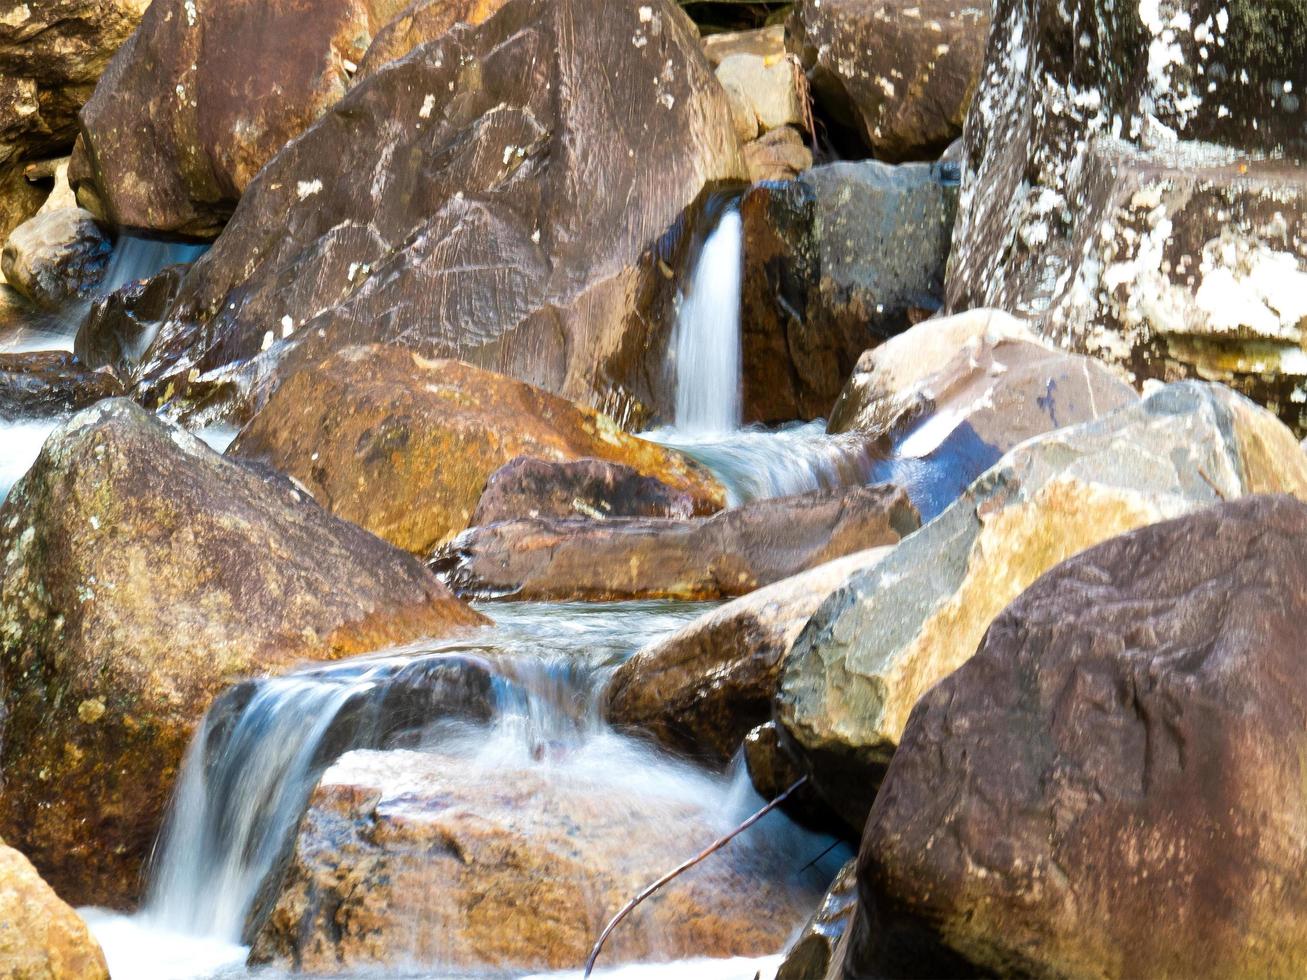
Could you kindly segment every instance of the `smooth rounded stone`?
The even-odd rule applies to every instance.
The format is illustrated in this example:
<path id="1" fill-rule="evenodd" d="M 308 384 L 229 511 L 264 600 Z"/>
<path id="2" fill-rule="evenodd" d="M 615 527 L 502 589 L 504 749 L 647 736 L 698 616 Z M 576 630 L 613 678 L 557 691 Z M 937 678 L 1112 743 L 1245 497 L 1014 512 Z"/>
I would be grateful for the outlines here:
<path id="1" fill-rule="evenodd" d="M 1139 401 L 1135 391 L 1104 364 L 1090 358 L 1065 353 L 1034 337 L 1019 320 L 989 311 L 974 311 L 954 317 L 928 320 L 864 354 L 831 413 L 831 433 L 858 432 L 877 442 L 885 457 L 873 466 L 874 476 L 905 488 L 926 522 L 935 517 L 1005 453 L 1027 439 L 1066 426 L 1092 421 Z"/>
<path id="2" fill-rule="evenodd" d="M 78 413 L 47 440 L 35 464 L 0 508 L 0 656 L 4 717 L 0 754 L 0 834 L 25 852 L 59 894 L 76 904 L 131 905 L 187 743 L 212 697 L 235 680 L 284 670 L 305 660 L 338 658 L 487 622 L 452 596 L 419 562 L 358 528 L 331 516 L 287 481 L 271 481 L 211 451 L 199 440 L 122 399 L 112 399 Z"/>
<path id="3" fill-rule="evenodd" d="M 441 38 L 460 24 L 479 25 L 503 7 L 508 0 L 413 0 L 379 30 L 371 41 L 354 77 L 356 83 L 387 63 L 403 57 L 418 46 Z"/>
<path id="4" fill-rule="evenodd" d="M 742 293 L 742 347 L 746 420 L 769 422 L 826 417 L 861 353 L 940 308 L 957 192 L 953 169 L 925 164 L 892 165 L 870 161 L 824 165 L 807 170 L 792 182 L 754 186 L 740 203 L 746 243 Z"/>
<path id="5" fill-rule="evenodd" d="M 1115 538 L 1052 569 L 994 620 L 975 657 L 925 695 L 914 711 L 867 824 L 859 860 L 860 909 L 844 977 L 995 974 L 1035 977 L 1298 977 L 1307 969 L 1307 832 L 1302 817 L 1307 801 L 1299 734 L 1307 725 L 1307 507 L 1290 497 L 1258 496 L 1224 504 Z"/>
<path id="6" fill-rule="evenodd" d="M 43 210 L 13 230 L 0 251 L 0 269 L 9 285 L 40 308 L 55 309 L 70 301 L 87 296 L 104 277 L 112 252 L 112 244 L 90 213 L 79 207 Z"/>
<path id="7" fill-rule="evenodd" d="M 969 660 L 993 618 L 1029 584 L 1062 560 L 1118 534 L 1251 493 L 1286 492 L 1307 499 L 1307 461 L 1292 434 L 1276 418 L 1223 386 L 1185 382 L 1163 387 L 1140 402 L 1097 421 L 1050 432 L 1017 446 L 932 522 L 907 539 L 871 571 L 853 575 L 811 619 L 786 661 L 775 710 L 820 790 L 853 828 L 861 827 L 914 704 L 928 689 Z"/>
<path id="8" fill-rule="evenodd" d="M 947 287 L 949 309 L 993 306 L 1029 316 L 1061 346 L 1103 357 L 1145 379 L 1175 380 L 1186 376 L 1225 381 L 1275 411 L 1301 434 L 1306 431 L 1307 367 L 1301 359 L 1302 321 L 1307 315 L 1307 225 L 1303 218 L 1307 179 L 1297 158 L 1307 152 L 1307 113 L 1301 95 L 1307 84 L 1307 37 L 1302 0 L 1276 5 L 1189 0 L 1163 5 L 1120 4 L 1108 10 L 1092 0 L 1003 0 L 997 5 L 993 40 L 966 138 L 967 173 Z M 1091 42 L 1071 56 L 1068 40 L 1087 23 L 1095 24 Z M 1147 65 L 1153 70 L 1125 71 L 1122 66 Z"/>
<path id="9" fill-rule="evenodd" d="M 841 868 L 820 906 L 788 951 L 775 976 L 775 980 L 818 980 L 827 976 L 832 966 L 838 967 L 843 953 L 841 946 L 856 912 L 858 878 L 856 873 L 857 863 L 852 859 Z"/>
<path id="10" fill-rule="evenodd" d="M 745 176 L 725 94 L 704 59 L 693 26 L 669 0 L 613 0 L 598 18 L 589 0 L 513 0 L 482 24 L 460 27 L 373 72 L 266 166 L 217 242 L 190 270 L 142 371 L 142 399 L 243 421 L 292 373 L 346 347 L 375 342 L 401 345 L 427 357 L 458 357 L 605 411 L 629 429 L 669 414 L 673 393 L 665 382 L 664 357 L 673 319 L 665 310 L 674 291 L 658 258 L 662 240 L 706 188 Z"/>
<path id="11" fill-rule="evenodd" d="M 526 519 L 470 528 L 434 556 L 433 567 L 458 594 L 522 600 L 580 600 L 603 601 L 645 598 L 696 600 L 735 597 L 840 557 L 872 547 L 893 544 L 919 527 L 919 517 L 903 491 L 888 484 L 848 489 L 822 490 L 794 496 L 756 501 L 698 520 L 644 518 L 590 519 Z"/>
<path id="12" fill-rule="evenodd" d="M 627 517 L 688 519 L 696 514 L 696 501 L 687 491 L 674 489 L 656 478 L 645 476 L 631 466 L 592 458 L 557 461 L 525 456 L 513 460 L 493 473 L 489 478 L 470 521 L 471 526 L 482 526 L 515 519 L 586 517 L 596 520 Z M 700 511 L 708 503 L 700 499 Z"/>
<path id="13" fill-rule="evenodd" d="M 792 126 L 784 126 L 770 131 L 744 145 L 743 153 L 750 181 L 754 183 L 765 181 L 791 181 L 813 166 L 813 156 L 801 133 Z"/>
<path id="14" fill-rule="evenodd" d="M 990 24 L 990 4 L 984 0 L 800 0 L 789 21 L 790 44 L 808 71 L 818 109 L 837 127 L 847 131 L 844 141 L 868 149 L 875 158 L 892 162 L 935 159 L 961 133 L 984 63 Z"/>
<path id="15" fill-rule="evenodd" d="M 812 614 L 852 573 L 871 568 L 891 551 L 887 546 L 854 553 L 756 590 L 708 612 L 666 638 L 644 647 L 617 669 L 604 694 L 604 715 L 611 725 L 649 735 L 666 747 L 722 766 L 734 756 L 748 732 L 770 719 L 784 659 Z M 794 780 L 762 786 L 756 777 L 754 783 L 761 794 L 771 799 Z"/>
<path id="16" fill-rule="evenodd" d="M 166 234 L 204 238 L 216 237 L 258 171 L 287 143 L 343 97 L 374 33 L 402 7 L 401 0 L 234 0 L 159 0 L 151 4 L 133 37 L 118 51 L 80 115 L 80 138 L 71 169 L 72 183 L 82 205 L 113 225 Z"/>
<path id="17" fill-rule="evenodd" d="M 468 526 L 488 479 L 504 465 L 523 454 L 561 463 L 589 457 L 625 465 L 690 495 L 696 510 L 712 511 L 724 505 L 724 491 L 707 471 L 683 455 L 622 432 L 612 419 L 522 382 L 457 361 L 425 359 L 400 347 L 375 346 L 347 349 L 291 377 L 229 446 L 230 455 L 261 460 L 298 480 L 330 511 L 409 551 L 424 555 Z"/>
<path id="18" fill-rule="evenodd" d="M 753 140 L 760 134 L 785 126 L 806 127 L 808 114 L 806 79 L 796 61 L 787 56 L 774 58 L 746 52 L 728 54 L 716 67 L 715 74 L 731 101 L 737 132 L 742 142 Z"/>
<path id="19" fill-rule="evenodd" d="M 725 832 L 709 798 L 693 799 L 686 793 L 636 792 L 607 776 L 568 771 L 554 775 L 549 767 L 513 768 L 435 754 L 350 752 L 325 774 L 313 795 L 278 902 L 252 948 L 251 959 L 314 973 L 424 963 L 455 971 L 480 967 L 512 971 L 575 968 L 583 962 L 607 919 L 641 889 Z M 821 893 L 773 871 L 748 839 L 738 839 L 646 901 L 613 933 L 604 948 L 601 964 L 704 957 L 755 956 L 781 948 Z"/>
<path id="20" fill-rule="evenodd" d="M 109 372 L 87 370 L 73 356 L 61 351 L 15 354 L 0 354 L 0 419 L 18 419 L 57 415 L 83 408 L 100 400 L 122 394 L 122 384 Z"/>
<path id="21" fill-rule="evenodd" d="M 158 329 L 159 323 L 176 296 L 185 270 L 185 265 L 168 266 L 148 279 L 132 281 L 116 290 L 93 301 L 75 336 L 74 352 L 79 360 L 93 368 L 110 367 L 124 378 L 129 378 Z"/>
<path id="22" fill-rule="evenodd" d="M 726 59 L 734 55 L 747 54 L 774 62 L 786 56 L 785 28 L 780 23 L 766 27 L 742 31 L 725 31 L 707 34 L 701 39 L 702 49 L 709 63 L 716 69 Z"/>
<path id="23" fill-rule="evenodd" d="M 103 953 L 84 922 L 42 879 L 34 867 L 20 852 L 0 841 L 0 975 L 17 980 L 109 980 L 109 973 Z"/>

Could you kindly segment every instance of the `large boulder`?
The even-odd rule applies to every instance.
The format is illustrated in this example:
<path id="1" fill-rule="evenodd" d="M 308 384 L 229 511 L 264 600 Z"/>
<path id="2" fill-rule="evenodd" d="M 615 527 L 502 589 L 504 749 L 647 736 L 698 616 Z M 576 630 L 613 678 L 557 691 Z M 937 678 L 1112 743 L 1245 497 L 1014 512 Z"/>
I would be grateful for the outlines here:
<path id="1" fill-rule="evenodd" d="M 960 134 L 981 73 L 990 25 L 989 0 L 800 0 L 789 21 L 791 40 L 811 78 L 814 97 L 821 111 L 835 129 L 834 136 L 851 147 L 862 146 L 878 159 L 895 161 L 935 159 Z"/>
<path id="2" fill-rule="evenodd" d="M 946 508 L 980 475 L 1020 442 L 1058 428 L 1095 420 L 1138 401 L 1135 391 L 1104 365 L 1086 357 L 1068 354 L 1036 338 L 1024 323 L 1000 313 L 982 310 L 927 321 L 864 353 L 833 409 L 828 429 L 832 433 L 857 432 L 876 442 L 881 457 L 872 468 L 877 477 L 904 486 L 926 522 Z"/>
<path id="3" fill-rule="evenodd" d="M 605 691 L 603 713 L 611 725 L 652 736 L 665 747 L 722 766 L 733 757 L 750 731 L 770 719 L 784 660 L 809 619 L 831 593 L 856 572 L 870 569 L 890 552 L 886 546 L 842 557 L 759 589 L 705 613 L 671 635 L 639 650 L 615 672 Z M 769 787 L 758 786 L 765 796 Z"/>
<path id="4" fill-rule="evenodd" d="M 112 251 L 112 244 L 89 212 L 76 206 L 42 210 L 12 231 L 0 252 L 0 270 L 8 284 L 38 307 L 53 310 L 71 301 L 87 297 L 105 276 Z"/>
<path id="5" fill-rule="evenodd" d="M 438 555 L 434 566 L 458 593 L 525 600 L 613 600 L 642 598 L 713 599 L 737 596 L 840 557 L 869 548 L 893 544 L 919 527 L 919 518 L 903 490 L 886 484 L 759 500 L 701 520 L 642 518 L 612 519 L 525 519 L 472 528 L 457 537 Z"/>
<path id="6" fill-rule="evenodd" d="M 327 509 L 412 552 L 425 554 L 467 527 L 490 476 L 517 456 L 528 455 L 555 462 L 592 458 L 623 464 L 691 495 L 696 511 L 712 511 L 723 505 L 723 491 L 707 471 L 680 454 L 622 432 L 612 419 L 522 382 L 457 361 L 425 359 L 403 348 L 376 346 L 347 349 L 290 378 L 239 435 L 228 450 L 234 455 L 258 459 L 299 480 Z"/>
<path id="7" fill-rule="evenodd" d="M 439 39 L 459 24 L 479 25 L 505 5 L 508 0 L 413 0 L 375 34 L 358 68 L 354 81 L 359 81 L 387 63 L 401 58 L 420 45 Z"/>
<path id="8" fill-rule="evenodd" d="M 61 900 L 20 852 L 0 842 L 0 974 L 13 980 L 109 980 L 109 974 L 103 953 L 84 922 L 75 911 Z"/>
<path id="9" fill-rule="evenodd" d="M 215 246 L 192 267 L 142 369 L 145 397 L 243 417 L 298 367 L 317 363 L 333 351 L 361 343 L 391 341 L 427 356 L 459 357 L 608 411 L 624 425 L 636 425 L 670 404 L 662 382 L 670 290 L 654 247 L 708 184 L 744 176 L 727 100 L 700 51 L 693 27 L 668 0 L 616 0 L 598 18 L 587 0 L 514 0 L 478 27 L 461 26 L 372 73 L 263 169 Z"/>
<path id="10" fill-rule="evenodd" d="M 403 6 L 401 0 L 320 0 L 311 4 L 288 0 L 158 0 L 150 5 L 135 34 L 117 53 L 80 115 L 81 137 L 74 154 L 72 181 L 82 204 L 113 225 L 195 237 L 215 237 L 257 172 L 286 144 L 347 93 L 351 78 L 375 33 Z"/>
<path id="11" fill-rule="evenodd" d="M 1303 168 L 1293 160 L 1307 154 L 1307 117 L 1302 94 L 1307 82 L 1307 10 L 1301 0 L 1275 5 L 1186 0 L 1163 4 L 1114 4 L 1093 0 L 999 0 L 985 73 L 966 133 L 966 174 L 946 292 L 951 310 L 990 305 L 1037 318 L 1044 333 L 1070 348 L 1103 356 L 1139 379 L 1197 377 L 1228 380 L 1302 431 L 1306 369 L 1300 355 L 1307 263 Z"/>
<path id="12" fill-rule="evenodd" d="M 1098 421 L 1055 431 L 1017 446 L 932 523 L 908 539 L 871 571 L 853 576 L 814 615 L 786 661 L 776 713 L 826 796 L 853 827 L 860 827 L 913 706 L 926 691 L 969 659 L 996 614 L 1039 576 L 1059 562 L 1114 535 L 1251 493 L 1288 492 L 1307 499 L 1307 458 L 1290 432 L 1274 417 L 1222 386 L 1186 382 L 1164 387 L 1137 404 Z"/>
<path id="13" fill-rule="evenodd" d="M 102 371 L 88 371 L 69 354 L 59 351 L 41 351 L 21 354 L 0 354 L 0 421 L 56 415 L 80 409 L 102 399 L 122 394 L 122 386 L 112 374 Z"/>
<path id="14" fill-rule="evenodd" d="M 255 941 L 251 957 L 314 973 L 436 962 L 445 972 L 491 968 L 516 974 L 535 969 L 573 968 L 582 963 L 607 919 L 641 889 L 724 832 L 711 787 L 687 783 L 681 791 L 633 792 L 632 785 L 575 769 L 555 776 L 549 767 L 488 768 L 479 760 L 399 751 L 349 753 L 323 776 L 300 828 L 290 867 L 274 910 Z M 788 863 L 769 862 L 755 841 L 742 837 L 644 903 L 615 931 L 604 948 L 602 964 L 699 956 L 759 955 L 780 948 L 821 894 L 797 882 Z"/>
<path id="15" fill-rule="evenodd" d="M 1081 554 L 1047 573 L 995 619 L 974 657 L 925 695 L 914 711 L 868 822 L 859 861 L 860 910 L 844 977 L 1009 974 L 1032 977 L 1297 977 L 1307 971 L 1307 826 L 1301 743 L 1284 735 L 1307 727 L 1307 506 L 1286 497 L 1252 497 L 1130 533 Z"/>
<path id="16" fill-rule="evenodd" d="M 49 438 L 31 471 L 17 484 L 0 510 L 0 677 L 5 721 L 0 748 L 0 834 L 25 852 L 60 894 L 72 902 L 121 906 L 133 900 L 184 750 L 209 701 L 228 684 L 246 676 L 283 670 L 302 660 L 340 657 L 486 622 L 456 599 L 413 558 L 326 512 L 287 480 L 271 480 L 214 453 L 191 435 L 156 419 L 131 403 L 117 398 L 85 409 Z"/>
<path id="17" fill-rule="evenodd" d="M 871 162 L 830 164 L 806 171 L 792 182 L 757 185 L 746 193 L 740 205 L 746 243 L 742 301 L 745 421 L 775 422 L 826 416 L 860 353 L 940 308 L 957 192 L 955 172 L 947 165 L 910 164 L 897 166 Z"/>

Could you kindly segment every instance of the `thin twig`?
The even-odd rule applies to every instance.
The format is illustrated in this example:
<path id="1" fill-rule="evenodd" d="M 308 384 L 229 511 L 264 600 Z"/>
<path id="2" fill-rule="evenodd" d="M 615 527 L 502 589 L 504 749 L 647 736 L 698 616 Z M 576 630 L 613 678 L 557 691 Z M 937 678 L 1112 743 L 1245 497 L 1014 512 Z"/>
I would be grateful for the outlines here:
<path id="1" fill-rule="evenodd" d="M 647 898 L 676 877 L 705 859 L 728 843 L 734 838 L 752 826 L 777 807 L 806 782 L 808 777 L 803 776 L 770 802 L 739 825 L 698 854 L 666 874 L 645 888 L 622 908 L 607 924 L 598 938 L 587 959 L 583 976 L 588 979 L 591 975 L 596 961 L 606 940 L 625 917 Z"/>

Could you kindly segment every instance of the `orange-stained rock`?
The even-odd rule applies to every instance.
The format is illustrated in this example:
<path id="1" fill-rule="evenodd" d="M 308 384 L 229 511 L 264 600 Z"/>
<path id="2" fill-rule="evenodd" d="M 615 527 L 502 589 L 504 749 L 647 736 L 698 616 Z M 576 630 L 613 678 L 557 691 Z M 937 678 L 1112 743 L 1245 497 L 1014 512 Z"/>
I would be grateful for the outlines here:
<path id="1" fill-rule="evenodd" d="M 416 47 L 442 37 L 458 24 L 479 25 L 503 6 L 508 0 L 414 0 L 376 34 L 368 48 L 355 78 L 357 82 L 388 62 L 404 57 Z"/>
<path id="2" fill-rule="evenodd" d="M 341 657 L 486 622 L 454 597 L 415 559 L 325 512 L 291 483 L 224 459 L 186 432 L 162 422 L 131 403 L 117 398 L 83 410 L 49 438 L 32 470 L 17 484 L 0 510 L 0 680 L 4 717 L 0 743 L 0 834 L 24 851 L 60 895 L 76 904 L 128 906 L 138 893 L 142 861 L 149 852 L 188 740 L 212 698 L 228 684 L 251 675 L 279 672 L 303 660 Z"/>
<path id="3" fill-rule="evenodd" d="M 489 477 L 510 460 L 525 455 L 561 462 L 590 457 L 628 465 L 692 496 L 697 510 L 709 512 L 723 505 L 724 491 L 704 468 L 676 452 L 624 433 L 610 418 L 512 378 L 452 360 L 428 360 L 402 349 L 376 345 L 347 349 L 291 377 L 234 441 L 229 453 L 263 461 L 301 481 L 327 509 L 412 552 L 426 553 L 468 526 Z"/>
<path id="4" fill-rule="evenodd" d="M 22 854 L 0 842 L 0 975 L 11 980 L 108 980 L 109 974 L 103 953 L 81 918 L 56 895 Z"/>
<path id="5" fill-rule="evenodd" d="M 714 841 L 725 829 L 709 798 L 633 793 L 582 772 L 551 773 L 548 766 L 506 769 L 440 755 L 397 751 L 349 753 L 324 775 L 301 826 L 285 883 L 272 914 L 254 943 L 252 958 L 315 973 L 412 962 L 438 965 L 451 971 L 487 966 L 510 971 L 579 967 L 607 919 L 646 885 Z M 640 906 L 610 937 L 600 964 L 701 956 L 762 955 L 778 951 L 820 900 L 821 890 L 796 883 L 796 868 L 782 858 L 779 871 L 745 839 L 737 839 Z"/>

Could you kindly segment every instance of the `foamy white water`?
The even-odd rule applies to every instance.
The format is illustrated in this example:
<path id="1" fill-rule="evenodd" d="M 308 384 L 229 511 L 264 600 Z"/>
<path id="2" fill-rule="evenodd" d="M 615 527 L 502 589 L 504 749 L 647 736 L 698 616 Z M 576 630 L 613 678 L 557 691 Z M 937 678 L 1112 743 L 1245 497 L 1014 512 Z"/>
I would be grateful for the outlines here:
<path id="1" fill-rule="evenodd" d="M 681 432 L 698 434 L 731 432 L 739 427 L 742 418 L 740 300 L 743 263 L 743 232 L 740 214 L 734 205 L 726 211 L 700 250 L 687 291 L 680 302 L 673 340 L 676 393 L 675 426 Z"/>

